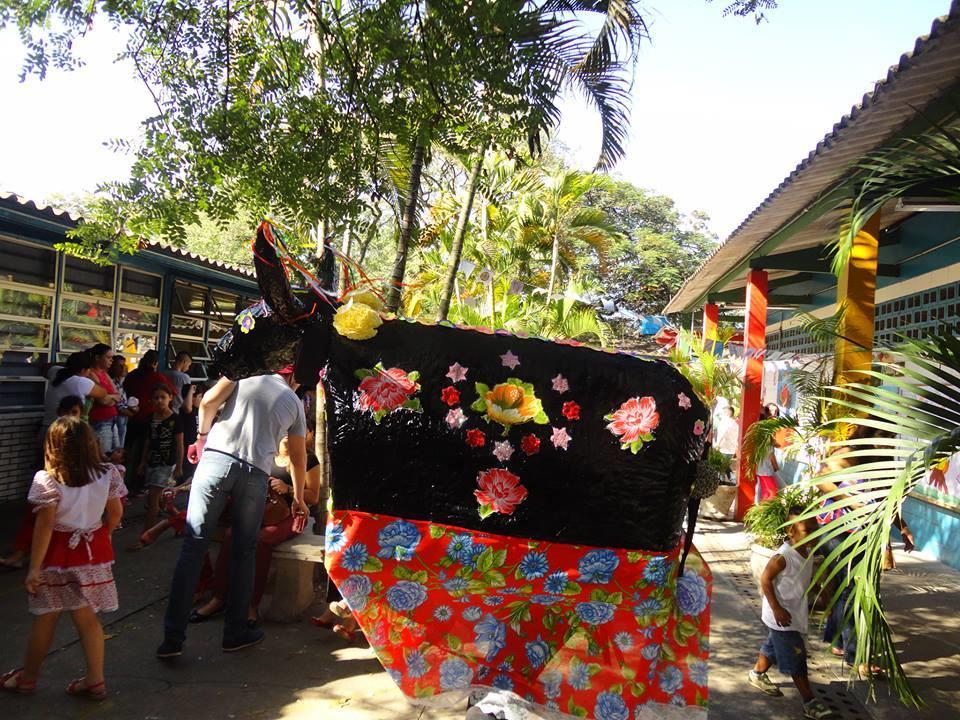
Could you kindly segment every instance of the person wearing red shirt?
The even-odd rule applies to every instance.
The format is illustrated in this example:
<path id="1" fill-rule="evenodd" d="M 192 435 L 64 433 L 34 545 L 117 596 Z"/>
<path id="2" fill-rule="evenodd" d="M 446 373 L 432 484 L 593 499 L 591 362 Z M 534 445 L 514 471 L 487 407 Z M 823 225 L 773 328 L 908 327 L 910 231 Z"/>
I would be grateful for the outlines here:
<path id="1" fill-rule="evenodd" d="M 120 446 L 116 423 L 118 412 L 115 404 L 121 398 L 108 373 L 113 361 L 114 352 L 108 345 L 100 343 L 95 345 L 89 350 L 93 359 L 92 378 L 107 394 L 107 398 L 99 400 L 95 399 L 89 413 L 89 421 L 100 443 L 101 451 L 104 456 L 109 456 Z"/>
<path id="2" fill-rule="evenodd" d="M 123 386 L 129 399 L 135 397 L 140 401 L 135 414 L 128 419 L 127 434 L 125 441 L 125 458 L 127 471 L 126 484 L 132 495 L 142 490 L 143 481 L 136 473 L 149 436 L 151 418 L 154 412 L 152 397 L 154 388 L 158 385 L 168 385 L 174 393 L 174 388 L 167 377 L 158 371 L 159 357 L 157 350 L 148 350 L 140 360 L 137 368 L 128 374 Z"/>

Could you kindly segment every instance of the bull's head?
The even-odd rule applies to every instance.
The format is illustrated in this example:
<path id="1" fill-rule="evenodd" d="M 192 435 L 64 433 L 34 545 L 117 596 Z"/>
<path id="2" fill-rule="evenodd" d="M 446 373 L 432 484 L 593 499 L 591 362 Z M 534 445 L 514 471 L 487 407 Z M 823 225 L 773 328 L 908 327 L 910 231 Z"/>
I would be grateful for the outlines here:
<path id="1" fill-rule="evenodd" d="M 231 330 L 221 339 L 213 353 L 213 370 L 234 380 L 275 371 L 297 362 L 302 338 L 309 334 L 313 340 L 308 369 L 298 373 L 298 379 L 312 385 L 316 379 L 316 371 L 324 364 L 323 351 L 328 344 L 322 340 L 328 338 L 333 309 L 330 298 L 320 298 L 311 290 L 296 292 L 292 289 L 283 263 L 277 251 L 270 226 L 265 222 L 259 225 L 253 247 L 255 268 L 262 299 L 238 315 Z M 334 260 L 332 252 L 327 248 L 314 271 L 321 288 L 325 292 L 332 284 Z"/>

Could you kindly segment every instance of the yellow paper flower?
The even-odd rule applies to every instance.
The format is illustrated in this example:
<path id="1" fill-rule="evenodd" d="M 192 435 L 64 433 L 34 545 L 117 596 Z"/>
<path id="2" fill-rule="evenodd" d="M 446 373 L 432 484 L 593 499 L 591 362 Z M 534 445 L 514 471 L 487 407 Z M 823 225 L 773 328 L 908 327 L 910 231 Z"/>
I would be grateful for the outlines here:
<path id="1" fill-rule="evenodd" d="M 364 304 L 378 312 L 383 312 L 385 308 L 383 301 L 370 289 L 361 288 L 349 292 L 343 297 L 344 301 Z"/>
<path id="2" fill-rule="evenodd" d="M 352 301 L 338 308 L 332 323 L 339 334 L 351 340 L 364 340 L 372 338 L 377 334 L 377 328 L 384 323 L 378 312 L 371 307 L 363 303 Z"/>

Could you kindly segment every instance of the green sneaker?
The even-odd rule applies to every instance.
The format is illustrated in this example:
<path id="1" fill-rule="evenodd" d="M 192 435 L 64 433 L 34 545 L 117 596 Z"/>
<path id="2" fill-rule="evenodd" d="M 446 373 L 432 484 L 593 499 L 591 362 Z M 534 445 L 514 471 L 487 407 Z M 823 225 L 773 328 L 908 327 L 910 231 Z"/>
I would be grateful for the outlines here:
<path id="1" fill-rule="evenodd" d="M 758 673 L 751 669 L 748 674 L 748 680 L 749 684 L 770 696 L 778 697 L 783 695 L 782 691 L 770 680 L 766 673 Z"/>
<path id="2" fill-rule="evenodd" d="M 834 713 L 820 701 L 816 699 L 813 699 L 803 705 L 804 717 L 810 720 L 823 720 L 834 717 Z"/>

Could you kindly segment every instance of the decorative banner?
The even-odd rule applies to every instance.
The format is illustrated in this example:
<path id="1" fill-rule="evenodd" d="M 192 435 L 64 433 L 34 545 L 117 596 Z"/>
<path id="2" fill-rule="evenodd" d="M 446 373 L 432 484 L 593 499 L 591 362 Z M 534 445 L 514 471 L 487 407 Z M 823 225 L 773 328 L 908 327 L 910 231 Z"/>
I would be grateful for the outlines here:
<path id="1" fill-rule="evenodd" d="M 477 278 L 477 282 L 487 284 L 493 281 L 493 272 L 489 269 L 483 269 L 480 273 Z"/>
<path id="2" fill-rule="evenodd" d="M 523 282 L 517 279 L 513 279 L 510 283 L 507 292 L 508 295 L 517 295 L 521 294 L 525 285 Z"/>
<path id="3" fill-rule="evenodd" d="M 390 677 L 415 704 L 448 706 L 474 688 L 495 688 L 517 705 L 601 720 L 655 716 L 658 706 L 675 718 L 706 718 L 711 574 L 695 550 L 688 557 L 683 577 L 677 578 L 679 547 L 667 553 L 603 549 L 503 537 L 440 524 L 351 511 L 335 511 L 327 528 L 327 569 L 359 620 L 364 633 Z"/>
<path id="4" fill-rule="evenodd" d="M 476 264 L 468 260 L 461 260 L 459 267 L 460 272 L 464 273 L 466 279 L 470 278 L 476 268 Z"/>

